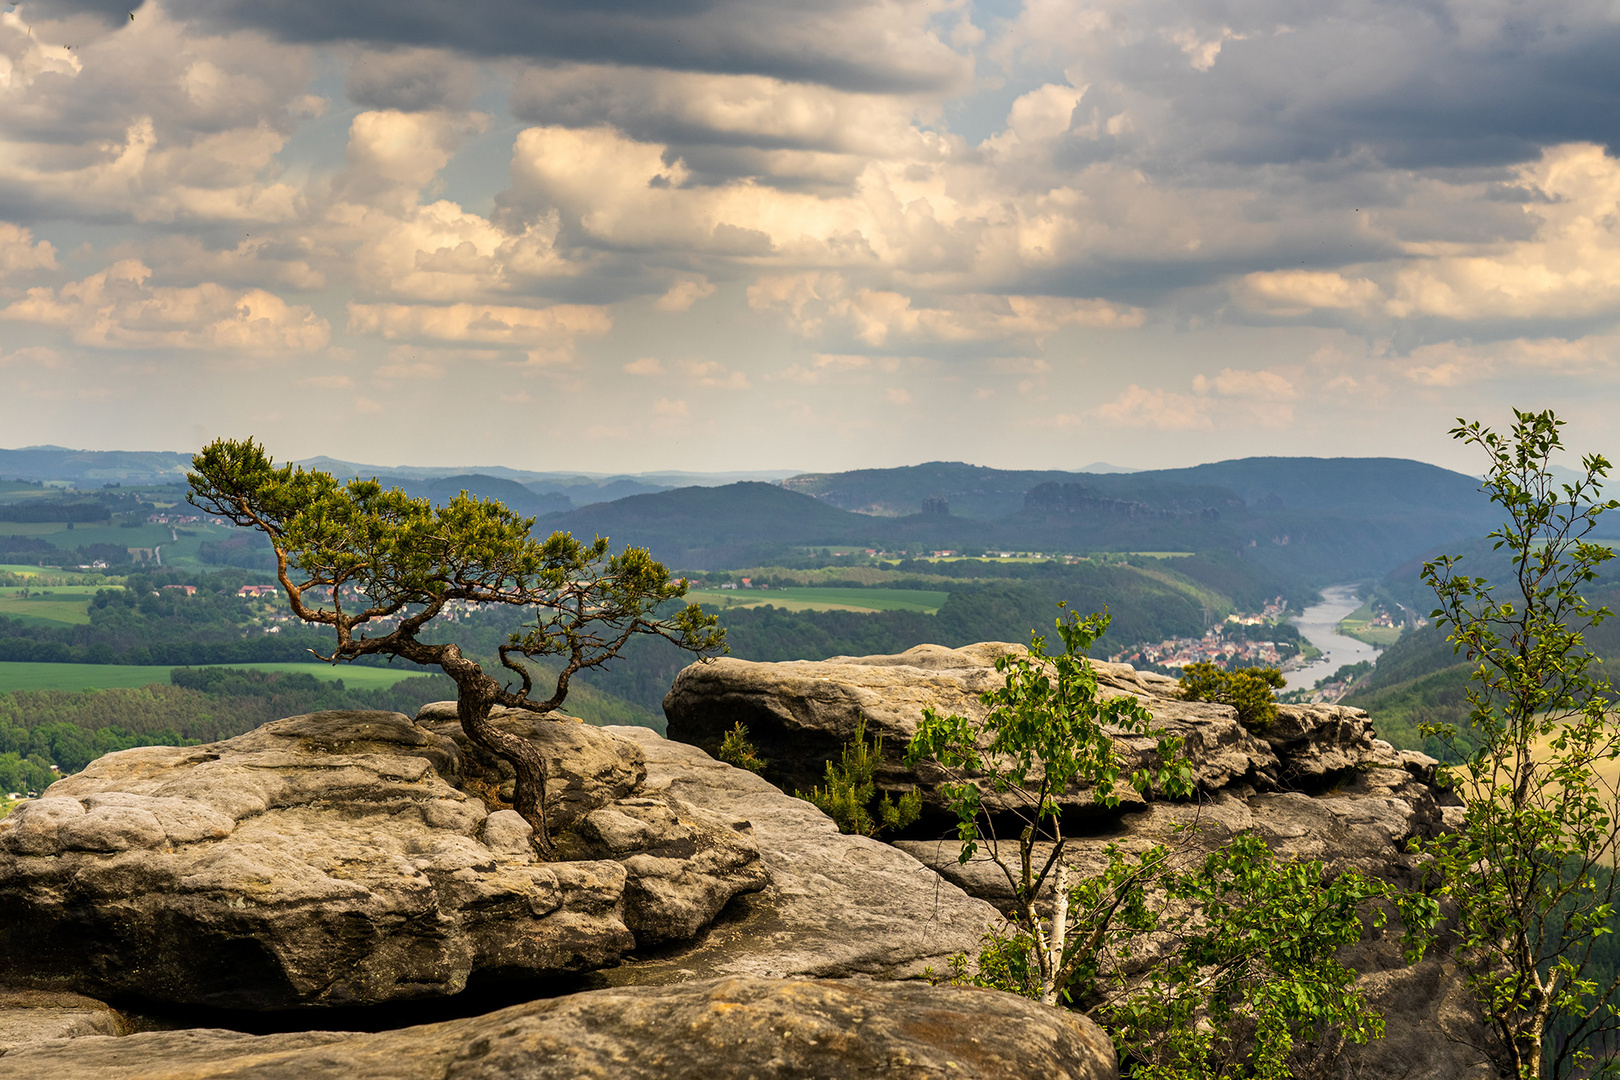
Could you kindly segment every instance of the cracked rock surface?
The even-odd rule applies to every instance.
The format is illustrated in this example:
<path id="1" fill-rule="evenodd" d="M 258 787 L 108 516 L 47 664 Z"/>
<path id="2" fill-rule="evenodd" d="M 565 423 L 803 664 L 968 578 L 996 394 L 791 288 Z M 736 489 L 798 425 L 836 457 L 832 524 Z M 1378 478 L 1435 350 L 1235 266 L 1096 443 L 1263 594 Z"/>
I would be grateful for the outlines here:
<path id="1" fill-rule="evenodd" d="M 141 1034 L 116 1039 L 90 1037 L 33 1044 L 0 1057 L 3 1074 L 64 1080 L 128 1080 L 180 1076 L 197 1080 L 250 1076 L 258 1080 L 572 1080 L 607 1076 L 620 1080 L 760 1080 L 820 1077 L 972 1077 L 978 1080 L 1115 1080 L 1114 1048 L 1096 1025 L 1074 1014 L 997 991 L 863 980 L 808 981 L 731 978 L 653 987 L 615 988 L 523 1004 L 478 1017 L 372 1034 L 318 1031 L 257 1037 L 212 1028 Z"/>
<path id="2" fill-rule="evenodd" d="M 1246 729 L 1228 706 L 1180 700 L 1175 679 L 1093 660 L 1104 695 L 1131 695 L 1148 707 L 1157 725 L 1182 738 L 1200 796 L 1188 802 L 1145 801 L 1126 788 L 1119 809 L 1105 813 L 1079 785 L 1059 797 L 1071 827 L 1064 858 L 1077 875 L 1093 875 L 1106 866 L 1109 843 L 1137 853 L 1158 842 L 1180 844 L 1187 859 L 1198 858 L 1243 831 L 1256 830 L 1280 856 L 1322 860 L 1330 874 L 1353 868 L 1405 888 L 1417 885 L 1422 864 L 1405 850 L 1408 841 L 1456 826 L 1458 801 L 1435 786 L 1435 761 L 1379 740 L 1365 711 L 1340 706 L 1279 706 L 1277 720 L 1258 732 Z M 1011 885 L 983 850 L 964 866 L 937 787 L 943 776 L 926 763 L 910 768 L 902 758 L 925 707 L 978 719 L 986 712 L 976 696 L 1002 684 L 994 660 L 1025 650 L 1016 644 L 986 643 L 955 649 L 924 645 L 894 656 L 840 657 L 818 662 L 753 663 L 726 658 L 682 670 L 665 701 L 671 737 L 709 747 L 740 721 L 775 774 L 803 788 L 822 782 L 825 762 L 837 759 L 863 717 L 869 737 L 884 737 L 878 784 L 891 792 L 918 786 L 942 838 L 896 840 L 895 845 L 964 891 L 1004 910 L 1013 904 Z M 1386 1019 L 1386 1036 L 1364 1047 L 1350 1047 L 1312 1074 L 1327 1077 L 1401 1077 L 1405 1080 L 1482 1080 L 1495 1075 L 1479 1011 L 1454 968 L 1440 955 L 1408 968 L 1398 949 L 1399 930 L 1368 928 L 1362 942 L 1340 957 L 1360 973 L 1359 984 Z M 1115 734 L 1124 774 L 1152 760 L 1154 739 Z M 984 804 L 1003 810 L 1010 800 L 983 785 Z M 1042 864 L 1053 851 L 1050 843 L 1036 846 Z"/>
<path id="3" fill-rule="evenodd" d="M 498 786 L 479 782 L 488 770 L 451 736 L 392 712 L 325 712 L 281 720 L 222 743 L 187 748 L 149 747 L 110 754 L 20 806 L 0 827 L 0 984 L 251 1010 L 359 1004 L 455 994 L 479 968 L 510 976 L 543 976 L 609 967 L 641 943 L 663 943 L 696 932 L 737 894 L 766 884 L 756 845 L 746 823 L 662 796 L 639 793 L 646 770 L 636 744 L 571 720 L 524 721 L 558 777 L 557 820 L 576 857 L 543 863 L 533 854 L 526 821 L 498 805 Z M 605 842 L 591 815 L 638 820 L 641 830 Z"/>
<path id="4" fill-rule="evenodd" d="M 770 882 L 762 891 L 738 897 L 718 921 L 689 943 L 669 947 L 652 956 L 636 956 L 598 976 L 614 985 L 663 983 L 716 976 L 916 978 L 930 968 L 944 974 L 952 953 L 977 951 L 981 935 L 997 920 L 996 912 L 908 854 L 871 838 L 840 834 L 830 818 L 808 802 L 787 795 L 754 774 L 717 761 L 698 748 L 662 738 L 645 728 L 606 728 L 637 743 L 646 758 L 646 791 L 725 816 L 750 820 Z"/>

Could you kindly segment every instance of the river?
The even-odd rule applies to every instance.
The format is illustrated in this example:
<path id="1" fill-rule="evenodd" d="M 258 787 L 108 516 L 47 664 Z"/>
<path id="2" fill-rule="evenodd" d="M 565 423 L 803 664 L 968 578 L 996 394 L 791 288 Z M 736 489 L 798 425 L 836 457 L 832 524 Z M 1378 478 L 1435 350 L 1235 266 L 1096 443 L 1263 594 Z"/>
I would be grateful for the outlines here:
<path id="1" fill-rule="evenodd" d="M 1306 608 L 1303 614 L 1291 620 L 1308 643 L 1323 651 L 1323 657 L 1303 668 L 1287 673 L 1287 690 L 1310 689 L 1318 680 L 1333 675 L 1341 666 L 1366 660 L 1375 662 L 1379 648 L 1337 633 L 1337 624 L 1359 607 L 1360 603 L 1354 585 L 1335 585 L 1323 589 L 1321 602 Z"/>

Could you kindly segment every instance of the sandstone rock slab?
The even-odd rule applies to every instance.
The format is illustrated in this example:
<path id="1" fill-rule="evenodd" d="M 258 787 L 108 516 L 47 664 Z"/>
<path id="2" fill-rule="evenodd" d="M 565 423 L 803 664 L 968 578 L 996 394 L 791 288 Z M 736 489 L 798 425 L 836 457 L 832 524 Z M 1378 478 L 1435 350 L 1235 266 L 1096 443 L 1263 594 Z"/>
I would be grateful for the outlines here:
<path id="1" fill-rule="evenodd" d="M 453 786 L 465 758 L 455 739 L 392 713 L 327 712 L 278 721 L 223 743 L 187 748 L 146 747 L 106 756 L 18 809 L 0 825 L 0 980 L 18 986 L 250 1009 L 357 1004 L 458 993 L 476 969 L 523 977 L 586 971 L 614 964 L 637 945 L 638 926 L 655 943 L 692 932 L 737 893 L 765 883 L 752 838 L 737 822 L 667 802 L 639 848 L 588 851 L 579 860 L 541 863 L 527 843 L 527 823 Z M 543 732 L 576 819 L 611 804 L 643 774 L 635 746 L 579 724 L 554 722 Z M 579 770 L 570 773 L 568 746 L 581 746 Z M 638 800 L 631 811 L 654 814 Z"/>
<path id="2" fill-rule="evenodd" d="M 592 810 L 635 792 L 645 776 L 645 766 L 634 744 L 570 717 L 542 717 L 520 710 L 498 707 L 491 712 L 492 725 L 537 744 L 548 765 L 548 819 L 554 831 L 563 831 Z M 511 764 L 473 743 L 461 729 L 454 700 L 423 705 L 414 720 L 429 735 L 455 744 L 454 774 L 442 772 L 464 791 L 481 794 L 494 802 L 511 802 L 516 776 Z"/>
<path id="3" fill-rule="evenodd" d="M 1022 645 L 989 642 L 953 649 L 924 644 L 900 654 L 761 664 L 728 658 L 688 666 L 677 677 L 665 701 L 669 737 L 714 751 L 733 724 L 742 723 L 769 766 L 768 775 L 789 790 L 806 790 L 822 782 L 825 762 L 836 759 L 863 719 L 869 739 L 881 735 L 885 745 L 875 776 L 881 789 L 897 792 L 917 785 L 927 806 L 943 813 L 948 803 L 936 788 L 947 777 L 927 763 L 909 767 L 902 758 L 926 707 L 979 719 L 987 712 L 978 695 L 1003 683 L 993 664 L 1002 656 L 1028 653 Z M 1265 729 L 1250 731 L 1229 706 L 1180 699 L 1176 680 L 1121 664 L 1093 661 L 1103 696 L 1133 695 L 1147 707 L 1161 731 L 1181 738 L 1195 784 L 1206 793 L 1240 785 L 1262 790 L 1313 790 L 1332 785 L 1354 769 L 1372 766 L 1432 771 L 1433 762 L 1422 755 L 1399 752 L 1376 738 L 1365 712 L 1340 706 L 1279 706 L 1279 718 Z M 1118 732 L 1114 744 L 1126 773 L 1156 763 L 1155 739 Z M 1061 804 L 1079 810 L 1096 810 L 1092 792 L 1078 785 L 1058 798 Z M 981 798 L 992 811 L 1013 805 L 986 785 Z M 1114 790 L 1127 810 L 1144 805 L 1131 789 L 1121 784 Z"/>
<path id="4" fill-rule="evenodd" d="M 672 986 L 619 988 L 533 1002 L 474 1018 L 371 1034 L 315 1032 L 257 1037 L 210 1029 L 59 1041 L 29 1046 L 0 1057 L 0 1076 L 87 1080 L 129 1080 L 182 1075 L 195 1080 L 247 1076 L 262 1080 L 571 1080 L 608 1076 L 624 1080 L 763 1080 L 815 1077 L 974 1077 L 980 1080 L 1115 1080 L 1113 1046 L 1096 1026 L 1073 1014 L 996 991 L 862 980 L 792 981 L 733 978 Z"/>
<path id="5" fill-rule="evenodd" d="M 0 1057 L 29 1044 L 94 1035 L 118 1036 L 128 1034 L 131 1026 L 122 1014 L 103 1002 L 72 993 L 5 989 L 0 989 Z"/>
<path id="6" fill-rule="evenodd" d="M 611 732 L 638 742 L 648 765 L 647 793 L 663 792 L 685 804 L 750 821 L 771 883 L 764 890 L 738 897 L 724 915 L 689 945 L 673 946 L 653 956 L 635 956 L 599 977 L 616 984 L 669 982 L 723 975 L 904 978 L 920 976 L 927 968 L 944 973 L 950 956 L 960 951 L 976 954 L 981 936 L 998 918 L 993 907 L 969 896 L 904 852 L 870 838 L 840 835 L 831 820 L 812 804 L 787 795 L 753 774 L 715 760 L 696 747 L 664 739 L 643 728 L 609 728 Z"/>

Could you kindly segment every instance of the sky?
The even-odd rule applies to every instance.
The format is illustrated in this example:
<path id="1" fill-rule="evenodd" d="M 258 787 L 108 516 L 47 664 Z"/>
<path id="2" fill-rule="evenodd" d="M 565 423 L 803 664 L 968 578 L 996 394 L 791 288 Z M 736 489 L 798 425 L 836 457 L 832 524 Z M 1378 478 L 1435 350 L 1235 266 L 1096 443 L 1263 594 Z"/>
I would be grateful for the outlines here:
<path id="1" fill-rule="evenodd" d="M 0 3 L 0 446 L 193 450 L 212 437 L 257 437 L 278 460 L 325 455 L 375 463 L 617 471 L 831 470 L 953 460 L 1007 468 L 1170 467 L 1251 455 L 1404 456 L 1478 472 L 1484 463 L 1446 435 L 1458 416 L 1506 425 L 1513 407 L 1557 409 L 1573 449 L 1620 455 L 1609 422 L 1620 396 L 1620 7 L 1611 0 L 419 0 L 58 0 Z"/>

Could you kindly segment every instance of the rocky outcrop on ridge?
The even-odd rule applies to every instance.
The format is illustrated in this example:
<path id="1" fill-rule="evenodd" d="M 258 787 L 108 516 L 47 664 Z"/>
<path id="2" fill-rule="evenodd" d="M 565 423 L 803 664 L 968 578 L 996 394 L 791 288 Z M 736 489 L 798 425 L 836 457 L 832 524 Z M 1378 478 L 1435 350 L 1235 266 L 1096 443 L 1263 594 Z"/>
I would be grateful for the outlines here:
<path id="1" fill-rule="evenodd" d="M 7 1076 L 81 1080 L 132 1080 L 181 1075 L 197 1080 L 251 1075 L 256 1080 L 575 1080 L 588 1076 L 624 1080 L 762 1080 L 810 1077 L 973 1077 L 979 1080 L 1115 1080 L 1113 1045 L 1095 1025 L 1077 1015 L 996 991 L 865 980 L 797 981 L 732 978 L 654 987 L 616 988 L 533 1002 L 477 1017 L 372 1034 L 315 1031 L 262 1037 L 205 1029 L 35 1043 L 0 1057 L 0 1072 Z"/>
<path id="2" fill-rule="evenodd" d="M 1174 679 L 1094 661 L 1104 694 L 1132 694 L 1145 704 L 1161 728 L 1182 737 L 1201 795 L 1185 803 L 1127 797 L 1118 809 L 1106 813 L 1079 787 L 1059 800 L 1077 815 L 1064 858 L 1077 874 L 1092 875 L 1106 865 L 1108 844 L 1138 852 L 1158 842 L 1178 843 L 1192 859 L 1246 830 L 1257 830 L 1278 854 L 1323 860 L 1330 874 L 1351 867 L 1402 886 L 1416 885 L 1421 864 L 1405 850 L 1411 837 L 1436 835 L 1459 812 L 1454 799 L 1434 786 L 1435 761 L 1377 740 L 1366 713 L 1341 706 L 1279 706 L 1279 719 L 1257 733 L 1243 727 L 1228 706 L 1179 700 Z M 712 745 L 740 721 L 776 776 L 805 788 L 822 781 L 825 761 L 836 758 L 863 718 L 868 735 L 885 739 L 878 783 L 891 791 L 919 786 L 945 840 L 898 840 L 894 844 L 970 894 L 1004 908 L 1013 900 L 1009 883 L 983 852 L 963 866 L 935 787 L 944 776 L 927 765 L 908 767 L 901 758 L 925 707 L 982 717 L 978 694 L 1001 684 L 993 662 L 1022 646 L 988 643 L 957 649 L 923 645 L 898 655 L 768 664 L 724 659 L 683 670 L 665 700 L 671 738 Z M 1366 1048 L 1347 1048 L 1321 1075 L 1483 1080 L 1494 1075 L 1477 1008 L 1451 967 L 1438 957 L 1407 968 L 1391 933 L 1369 929 L 1366 940 L 1341 959 L 1361 973 L 1361 986 L 1386 1017 L 1387 1035 Z M 1114 742 L 1128 770 L 1151 761 L 1154 740 L 1121 735 Z M 994 809 L 999 796 L 986 788 L 984 802 Z"/>
<path id="3" fill-rule="evenodd" d="M 18 808 L 0 828 L 0 984 L 248 1010 L 358 1004 L 456 994 L 477 969 L 512 978 L 552 975 L 609 967 L 634 948 L 692 936 L 736 894 L 764 887 L 766 878 L 748 822 L 691 806 L 663 793 L 639 793 L 646 767 L 637 745 L 577 722 L 542 721 L 524 732 L 541 744 L 559 781 L 558 821 L 573 858 L 539 862 L 523 818 L 456 787 L 465 766 L 476 782 L 486 771 L 454 739 L 394 713 L 326 712 L 277 721 L 226 742 L 187 748 L 147 747 L 109 755 Z"/>
<path id="4" fill-rule="evenodd" d="M 925 708 L 979 719 L 986 711 L 977 697 L 1003 682 L 993 665 L 1000 656 L 1025 653 L 1024 646 L 991 642 L 955 649 L 923 644 L 901 654 L 764 664 L 727 658 L 689 666 L 678 675 L 664 702 L 670 738 L 713 750 L 739 721 L 784 787 L 806 789 L 822 782 L 825 761 L 834 760 L 864 719 L 868 738 L 882 736 L 885 750 L 876 775 L 881 788 L 893 790 L 919 785 L 927 805 L 945 808 L 935 789 L 943 777 L 926 764 L 912 769 L 902 759 Z M 1336 781 L 1345 772 L 1373 763 L 1432 777 L 1432 762 L 1422 755 L 1399 752 L 1374 740 L 1365 713 L 1336 706 L 1281 706 L 1279 720 L 1259 735 L 1243 727 L 1229 706 L 1179 699 L 1172 679 L 1119 664 L 1093 662 L 1105 695 L 1133 695 L 1148 705 L 1159 728 L 1182 738 L 1197 786 L 1206 793 L 1247 786 L 1259 791 L 1313 790 Z M 1122 735 L 1115 740 L 1126 771 L 1151 762 L 1156 739 Z M 1060 800 L 1077 810 L 1094 805 L 1089 792 L 1077 786 Z M 1115 788 L 1127 804 L 1142 805 L 1130 790 Z M 986 789 L 985 803 L 993 809 L 1002 797 Z"/>

